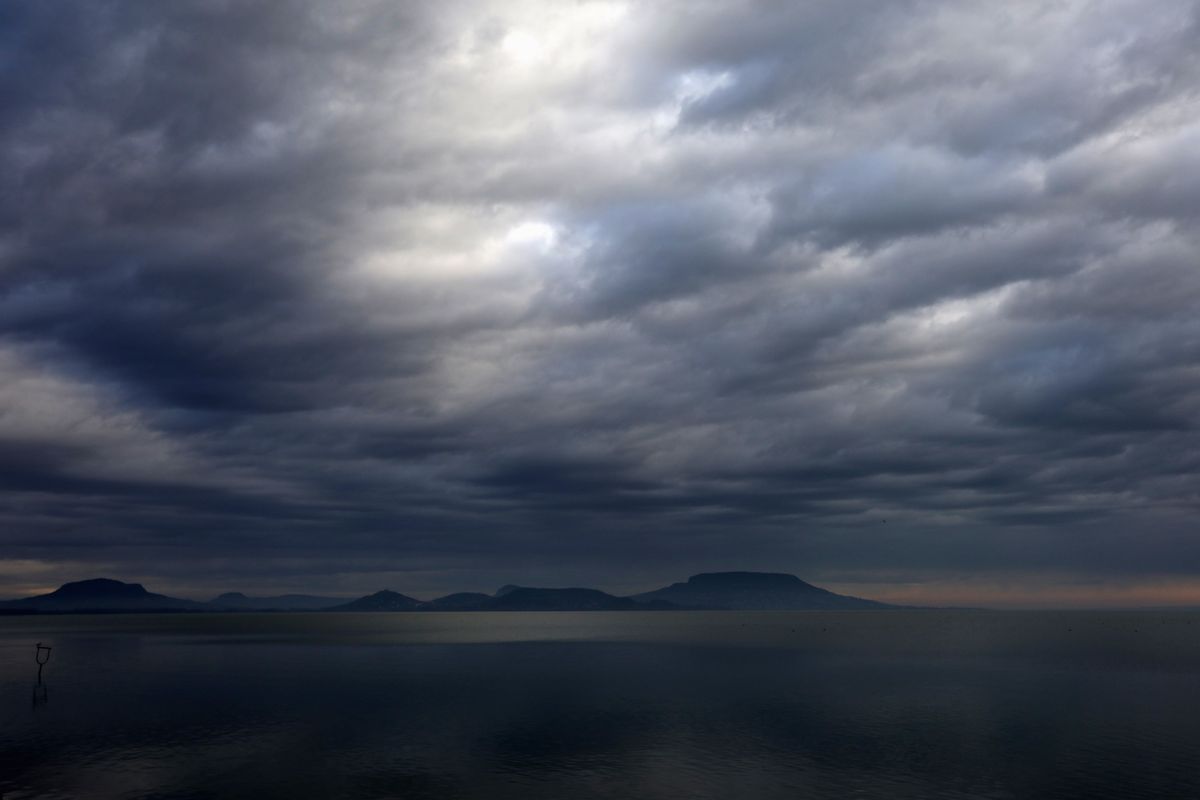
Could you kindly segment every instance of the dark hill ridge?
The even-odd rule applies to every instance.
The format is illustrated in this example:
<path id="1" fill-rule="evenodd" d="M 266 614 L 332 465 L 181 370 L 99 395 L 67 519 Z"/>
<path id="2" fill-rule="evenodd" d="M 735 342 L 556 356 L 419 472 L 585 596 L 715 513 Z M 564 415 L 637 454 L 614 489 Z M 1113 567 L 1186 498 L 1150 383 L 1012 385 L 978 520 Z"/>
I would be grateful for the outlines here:
<path id="1" fill-rule="evenodd" d="M 63 599 L 82 598 L 92 599 L 104 597 L 129 599 L 146 597 L 152 595 L 140 584 L 123 582 L 111 579 L 98 578 L 63 584 L 60 588 L 49 594 L 41 597 L 48 599 L 53 598 Z"/>
<path id="2" fill-rule="evenodd" d="M 861 610 L 895 608 L 887 604 L 850 596 L 840 595 L 807 583 L 793 575 L 780 573 L 734 572 L 696 574 L 683 583 L 676 583 L 664 588 L 634 596 L 639 602 L 662 601 L 684 608 L 725 610 Z"/>
<path id="3" fill-rule="evenodd" d="M 428 611 L 598 611 L 602 610 L 625 611 L 651 610 L 649 606 L 640 604 L 629 598 L 615 596 L 598 590 L 585 588 L 546 588 L 524 587 L 510 585 L 501 588 L 495 595 L 468 592 L 452 594 L 420 605 L 417 610 Z"/>
<path id="4" fill-rule="evenodd" d="M 221 595 L 208 602 L 216 610 L 254 610 L 259 611 L 322 610 L 347 603 L 347 598 L 341 598 L 295 594 L 259 597 L 251 597 L 239 592 L 229 592 Z"/>
<path id="5" fill-rule="evenodd" d="M 485 610 L 507 611 L 614 611 L 642 610 L 636 601 L 630 598 L 618 597 L 599 590 L 583 588 L 550 588 L 506 587 L 508 591 L 492 600 Z"/>
<path id="6" fill-rule="evenodd" d="M 274 597 L 249 597 L 240 593 L 226 593 L 206 603 L 149 593 L 142 585 L 101 578 L 65 584 L 51 594 L 0 603 L 0 613 L 76 613 L 186 611 L 306 611 L 321 610 L 355 612 L 463 611 L 635 611 L 695 609 L 712 610 L 863 610 L 897 608 L 883 603 L 833 593 L 788 574 L 744 572 L 695 574 L 685 582 L 630 597 L 620 597 L 591 588 L 545 588 L 505 585 L 493 595 L 467 592 L 453 594 L 426 602 L 387 589 L 349 602 L 333 598 L 305 595 L 285 595 Z"/>
<path id="7" fill-rule="evenodd" d="M 486 594 L 473 592 L 460 592 L 441 597 L 422 605 L 422 610 L 441 611 L 469 611 L 480 610 L 496 599 Z"/>
<path id="8" fill-rule="evenodd" d="M 148 592 L 141 584 L 123 582 L 110 579 L 100 578 L 68 583 L 48 594 L 6 602 L 4 608 L 14 610 L 46 612 L 140 612 L 202 610 L 205 606 L 201 603 Z"/>
<path id="9" fill-rule="evenodd" d="M 383 590 L 373 594 L 327 609 L 331 611 L 362 612 L 386 611 L 390 612 L 401 611 L 415 611 L 422 603 L 411 597 L 389 590 Z"/>

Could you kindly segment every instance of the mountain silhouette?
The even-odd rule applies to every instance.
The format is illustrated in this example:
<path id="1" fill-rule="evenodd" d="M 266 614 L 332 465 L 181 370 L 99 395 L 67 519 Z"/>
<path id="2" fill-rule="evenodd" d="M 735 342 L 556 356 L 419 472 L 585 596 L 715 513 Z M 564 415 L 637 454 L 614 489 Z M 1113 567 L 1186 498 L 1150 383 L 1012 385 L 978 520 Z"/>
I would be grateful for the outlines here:
<path id="1" fill-rule="evenodd" d="M 388 611 L 413 611 L 422 605 L 420 601 L 408 596 L 389 590 L 383 590 L 350 602 L 336 605 L 326 610 L 332 611 L 361 612 Z"/>
<path id="2" fill-rule="evenodd" d="M 493 595 L 471 592 L 454 593 L 426 602 L 388 589 L 354 600 L 299 594 L 254 598 L 238 592 L 225 593 L 205 603 L 148 592 L 142 585 L 103 578 L 68 583 L 48 594 L 0 603 L 0 613 L 74 613 L 190 611 L 308 611 L 387 612 L 434 611 L 592 611 L 705 610 L 860 610 L 901 608 L 879 602 L 835 593 L 806 582 L 791 574 L 747 572 L 700 573 L 683 582 L 629 597 L 620 597 L 592 588 L 547 588 L 504 585 Z"/>
<path id="3" fill-rule="evenodd" d="M 664 588 L 633 596 L 639 602 L 664 601 L 679 607 L 698 609 L 731 610 L 859 610 L 896 608 L 887 604 L 855 597 L 837 594 L 805 582 L 794 575 L 778 573 L 738 572 L 720 572 L 694 575 L 685 582 L 673 584 Z"/>
<path id="4" fill-rule="evenodd" d="M 322 610 L 347 603 L 346 598 L 340 598 L 299 594 L 291 594 L 275 596 L 251 597 L 239 592 L 228 592 L 217 597 L 207 603 L 215 610 L 244 610 L 267 611 L 308 610 Z"/>
<path id="5" fill-rule="evenodd" d="M 596 589 L 580 588 L 551 588 L 505 587 L 502 594 L 492 599 L 486 610 L 505 611 L 586 611 L 609 610 L 641 610 L 637 602 L 629 598 L 615 596 Z"/>
<path id="6" fill-rule="evenodd" d="M 459 592 L 441 597 L 422 605 L 422 610 L 470 611 L 475 610 L 482 610 L 496 599 L 488 594 L 473 592 Z"/>
<path id="7" fill-rule="evenodd" d="M 123 582 L 111 579 L 98 578 L 63 584 L 59 589 L 47 594 L 10 601 L 3 604 L 6 609 L 13 610 L 66 613 L 71 612 L 136 612 L 204 610 L 205 604 L 148 592 L 141 584 Z"/>

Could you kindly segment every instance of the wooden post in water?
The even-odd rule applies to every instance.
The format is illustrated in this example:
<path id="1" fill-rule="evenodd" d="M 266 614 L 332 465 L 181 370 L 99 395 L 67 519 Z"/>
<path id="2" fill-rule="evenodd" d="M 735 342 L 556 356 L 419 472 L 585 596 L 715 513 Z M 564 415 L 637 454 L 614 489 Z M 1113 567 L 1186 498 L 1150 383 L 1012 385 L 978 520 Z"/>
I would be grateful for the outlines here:
<path id="1" fill-rule="evenodd" d="M 38 665 L 38 684 L 42 684 L 42 672 L 45 665 L 49 660 L 52 648 L 39 642 L 36 645 L 36 651 L 35 658 Z"/>
<path id="2" fill-rule="evenodd" d="M 38 665 L 38 669 L 37 682 L 33 689 L 32 703 L 34 708 L 45 705 L 47 701 L 47 688 L 43 682 L 43 669 L 45 665 L 49 660 L 52 648 L 39 642 L 36 645 L 35 658 Z"/>

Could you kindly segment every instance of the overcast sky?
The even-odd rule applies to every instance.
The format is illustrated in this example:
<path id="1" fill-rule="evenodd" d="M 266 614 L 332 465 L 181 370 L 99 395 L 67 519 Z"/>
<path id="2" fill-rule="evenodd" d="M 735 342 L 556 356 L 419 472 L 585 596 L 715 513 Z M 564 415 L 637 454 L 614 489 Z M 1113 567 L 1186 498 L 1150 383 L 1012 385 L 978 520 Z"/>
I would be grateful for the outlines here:
<path id="1" fill-rule="evenodd" d="M 422 597 L 513 582 L 639 591 L 706 569 L 784 570 L 841 591 L 908 602 L 1051 603 L 1200 602 L 1200 47 L 1200 4 L 1191 0 L 998 2 L 169 2 L 28 2 L 0 5 L 0 591 L 14 596 L 100 574 L 198 598 L 226 590 L 359 594 L 386 587 Z"/>

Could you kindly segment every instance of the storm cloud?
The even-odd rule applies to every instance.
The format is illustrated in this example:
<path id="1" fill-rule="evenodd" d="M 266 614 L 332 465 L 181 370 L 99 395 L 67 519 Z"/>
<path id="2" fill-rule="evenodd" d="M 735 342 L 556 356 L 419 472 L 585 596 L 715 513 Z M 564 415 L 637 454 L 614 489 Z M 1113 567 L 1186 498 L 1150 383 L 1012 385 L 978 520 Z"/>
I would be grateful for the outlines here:
<path id="1" fill-rule="evenodd" d="M 512 582 L 586 583 L 631 592 L 705 568 L 774 568 L 849 591 L 935 602 L 961 585 L 1038 587 L 1160 585 L 1200 603 L 1200 436 L 1200 2 L 1002 2 L 383 3 L 92 2 L 8 2 L 0 11 L 0 573 L 9 595 L 100 573 L 203 594 L 231 588 L 360 592 L 387 586 L 418 595 Z"/>

